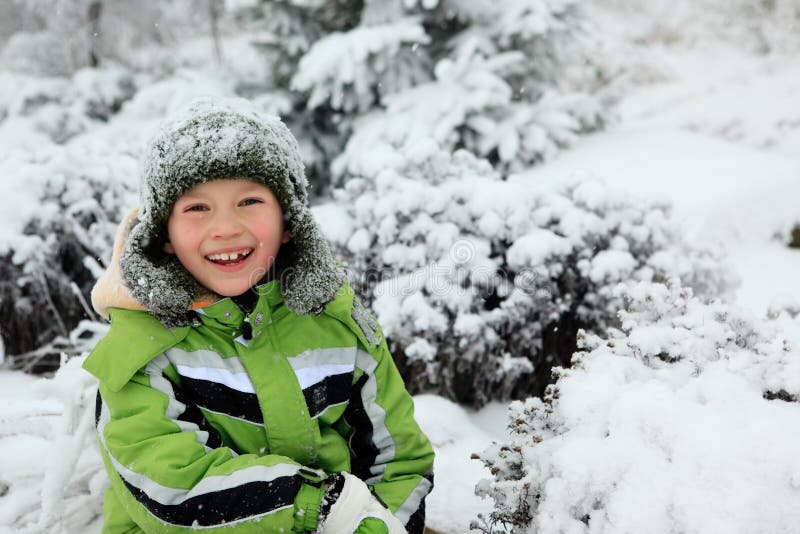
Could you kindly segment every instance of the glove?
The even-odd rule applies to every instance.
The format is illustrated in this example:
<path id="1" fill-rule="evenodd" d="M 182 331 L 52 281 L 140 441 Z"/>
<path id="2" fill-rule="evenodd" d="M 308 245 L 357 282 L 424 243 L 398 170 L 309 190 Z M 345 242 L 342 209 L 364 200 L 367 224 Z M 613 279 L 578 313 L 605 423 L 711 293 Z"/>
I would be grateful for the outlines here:
<path id="1" fill-rule="evenodd" d="M 326 516 L 324 517 L 318 530 L 319 534 L 351 534 L 355 533 L 362 521 L 367 518 L 374 518 L 386 524 L 388 534 L 407 534 L 404 525 L 381 504 L 361 479 L 349 473 L 344 472 L 340 474 L 344 481 L 339 494 Z"/>

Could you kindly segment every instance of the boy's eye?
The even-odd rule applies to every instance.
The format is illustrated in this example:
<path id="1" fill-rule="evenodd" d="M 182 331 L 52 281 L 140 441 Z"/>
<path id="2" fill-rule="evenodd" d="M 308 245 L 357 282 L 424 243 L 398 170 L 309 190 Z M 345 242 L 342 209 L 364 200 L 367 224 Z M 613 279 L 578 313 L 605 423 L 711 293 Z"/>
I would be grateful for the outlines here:
<path id="1" fill-rule="evenodd" d="M 243 200 L 240 204 L 244 206 L 248 206 L 262 203 L 262 200 L 261 200 L 257 198 L 248 198 Z"/>
<path id="2" fill-rule="evenodd" d="M 184 208 L 184 212 L 197 212 L 206 211 L 208 208 L 204 205 L 191 205 Z"/>

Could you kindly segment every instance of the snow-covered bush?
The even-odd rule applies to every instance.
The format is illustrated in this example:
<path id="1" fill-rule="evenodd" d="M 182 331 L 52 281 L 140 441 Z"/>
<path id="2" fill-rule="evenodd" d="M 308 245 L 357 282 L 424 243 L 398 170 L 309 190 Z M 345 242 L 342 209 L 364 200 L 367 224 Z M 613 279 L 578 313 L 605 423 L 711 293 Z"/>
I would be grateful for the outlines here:
<path id="1" fill-rule="evenodd" d="M 41 347 L 57 336 L 67 340 L 71 330 L 83 319 L 93 317 L 86 302 L 90 289 L 102 270 L 102 262 L 108 258 L 116 226 L 123 213 L 135 205 L 136 171 L 137 163 L 122 141 L 119 147 L 100 134 L 95 137 L 83 136 L 65 146 L 51 146 L 29 154 L 18 151 L 0 161 L 0 174 L 6 177 L 7 184 L 17 184 L 18 190 L 9 198 L 0 199 L 3 227 L 0 233 L 0 275 L 0 330 L 5 339 L 6 353 L 19 356 Z M 29 363 L 9 356 L 10 362 Z"/>
<path id="2" fill-rule="evenodd" d="M 427 2 L 436 8 L 426 10 L 424 1 L 420 6 L 432 35 L 441 42 L 436 28 L 456 28 L 460 30 L 439 45 L 440 52 L 433 52 L 435 80 L 421 87 L 386 99 L 386 115 L 375 117 L 376 121 L 387 124 L 381 132 L 379 125 L 369 124 L 367 135 L 400 144 L 425 132 L 452 148 L 463 147 L 491 160 L 496 167 L 508 170 L 518 170 L 547 159 L 574 142 L 578 135 L 602 128 L 608 111 L 599 97 L 588 93 L 598 88 L 594 57 L 597 52 L 589 49 L 590 26 L 583 12 L 583 1 L 503 0 L 494 2 Z M 362 149 L 363 138 L 348 146 L 349 151 Z"/>
<path id="3" fill-rule="evenodd" d="M 559 94 L 554 91 L 543 92 L 535 102 L 517 101 L 512 86 L 497 72 L 526 64 L 529 60 L 519 52 L 508 52 L 489 58 L 469 47 L 462 47 L 460 56 L 454 60 L 444 59 L 437 64 L 435 80 L 386 98 L 386 111 L 371 114 L 357 123 L 341 157 L 334 162 L 334 170 L 349 165 L 351 161 L 371 152 L 377 144 L 389 143 L 399 149 L 422 137 L 432 137 L 448 149 L 465 148 L 478 155 L 489 158 L 496 167 L 512 170 L 520 170 L 548 159 L 575 142 L 579 135 L 598 129 L 605 122 L 602 108 L 595 99 L 579 93 Z"/>
<path id="4" fill-rule="evenodd" d="M 519 398 L 541 393 L 550 381 L 550 367 L 567 364 L 575 346 L 575 333 L 581 328 L 601 332 L 617 324 L 617 311 L 623 304 L 612 289 L 623 280 L 663 280 L 678 275 L 710 296 L 722 294 L 731 281 L 718 272 L 718 258 L 709 251 L 693 249 L 682 241 L 678 229 L 670 220 L 666 205 L 633 199 L 594 180 L 567 180 L 561 183 L 539 183 L 513 176 L 504 179 L 490 164 L 466 151 L 444 152 L 434 140 L 422 138 L 402 151 L 386 145 L 363 156 L 344 188 L 335 192 L 335 202 L 317 210 L 320 218 L 359 291 L 376 312 L 412 392 L 433 390 L 457 401 L 478 406 L 491 399 Z"/>
<path id="5" fill-rule="evenodd" d="M 132 73 L 120 68 L 104 68 L 102 69 L 82 69 L 74 74 L 72 84 L 76 92 L 76 100 L 87 116 L 96 120 L 106 121 L 120 110 L 123 104 L 134 96 L 136 89 Z"/>
<path id="6" fill-rule="evenodd" d="M 3 87 L 0 91 L 0 128 L 3 121 L 21 120 L 13 125 L 14 130 L 25 129 L 25 123 L 31 125 L 33 130 L 45 134 L 53 143 L 62 144 L 90 129 L 93 121 L 104 122 L 120 110 L 123 104 L 132 98 L 136 91 L 132 73 L 120 68 L 81 69 L 70 78 L 45 78 L 6 73 L 0 74 L 0 83 Z"/>
<path id="7" fill-rule="evenodd" d="M 292 81 L 292 89 L 309 92 L 307 107 L 312 110 L 327 105 L 333 110 L 349 113 L 366 111 L 379 104 L 386 95 L 402 91 L 429 79 L 428 70 L 421 55 L 416 53 L 419 46 L 427 44 L 430 39 L 421 24 L 413 19 L 402 19 L 396 22 L 357 28 L 345 33 L 336 32 L 319 39 L 301 59 L 297 72 Z"/>
<path id="8" fill-rule="evenodd" d="M 260 31 L 253 42 L 262 52 L 273 76 L 264 82 L 264 91 L 293 88 L 294 110 L 286 120 L 301 136 L 301 143 L 316 147 L 306 161 L 311 181 L 322 192 L 330 183 L 329 165 L 347 143 L 345 159 L 353 159 L 372 151 L 374 144 L 392 143 L 398 148 L 422 136 L 432 137 L 448 149 L 465 148 L 491 161 L 497 168 L 516 170 L 538 163 L 573 143 L 579 135 L 602 127 L 608 115 L 606 103 L 588 93 L 597 88 L 596 67 L 587 48 L 585 36 L 589 33 L 580 0 L 507 0 L 470 2 L 374 0 L 367 2 L 345 2 L 332 11 L 328 3 L 288 0 L 257 0 L 250 2 L 228 2 L 229 7 Z"/>
<path id="9" fill-rule="evenodd" d="M 796 504 L 800 495 L 800 461 L 797 454 L 800 387 L 800 321 L 795 310 L 776 308 L 763 320 L 740 308 L 717 302 L 704 302 L 675 280 L 665 284 L 642 282 L 619 287 L 616 294 L 626 302 L 619 329 L 610 329 L 605 337 L 583 333 L 570 369 L 558 369 L 558 379 L 544 396 L 510 404 L 509 419 L 514 436 L 509 442 L 497 444 L 478 455 L 495 477 L 479 482 L 477 493 L 494 498 L 496 508 L 489 518 L 481 518 L 474 526 L 483 532 L 550 533 L 647 532 L 657 534 L 677 532 L 795 533 L 800 515 Z"/>
<path id="10" fill-rule="evenodd" d="M 21 73 L 40 76 L 66 76 L 72 71 L 72 59 L 68 49 L 58 37 L 48 32 L 19 32 L 12 35 L 0 53 L 0 64 L 6 69 Z"/>
<path id="11" fill-rule="evenodd" d="M 234 1 L 227 0 L 225 5 L 243 27 L 248 29 L 252 44 L 261 54 L 267 66 L 265 70 L 266 78 L 259 80 L 249 80 L 254 86 L 260 82 L 262 90 L 288 89 L 292 78 L 298 70 L 298 64 L 316 41 L 328 35 L 354 28 L 358 25 L 362 6 L 360 2 L 346 0 L 335 4 L 315 1 L 272 0 Z M 332 42 L 341 44 L 342 40 L 334 38 Z M 336 61 L 346 61 L 348 58 L 335 58 Z"/>
<path id="12" fill-rule="evenodd" d="M 81 368 L 83 357 L 68 360 L 53 378 L 32 380 L 23 394 L 0 408 L 0 439 L 4 447 L 4 455 L 0 462 L 0 530 L 5 533 L 83 532 L 91 522 L 97 522 L 102 510 L 102 495 L 107 485 L 107 478 L 98 449 L 94 427 L 96 381 Z"/>

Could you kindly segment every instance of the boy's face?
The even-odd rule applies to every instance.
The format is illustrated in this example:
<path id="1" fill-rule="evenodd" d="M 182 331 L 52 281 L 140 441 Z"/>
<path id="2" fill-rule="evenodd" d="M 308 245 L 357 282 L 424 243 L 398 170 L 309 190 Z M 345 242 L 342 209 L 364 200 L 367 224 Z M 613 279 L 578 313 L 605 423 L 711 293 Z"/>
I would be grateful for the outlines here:
<path id="1" fill-rule="evenodd" d="M 182 264 L 201 285 L 221 296 L 235 296 L 243 293 L 262 279 L 272 266 L 281 244 L 288 242 L 291 236 L 283 227 L 283 213 L 278 201 L 269 188 L 243 179 L 220 179 L 198 185 L 179 198 L 173 206 L 167 225 L 168 240 L 164 248 L 165 252 L 176 255 Z"/>

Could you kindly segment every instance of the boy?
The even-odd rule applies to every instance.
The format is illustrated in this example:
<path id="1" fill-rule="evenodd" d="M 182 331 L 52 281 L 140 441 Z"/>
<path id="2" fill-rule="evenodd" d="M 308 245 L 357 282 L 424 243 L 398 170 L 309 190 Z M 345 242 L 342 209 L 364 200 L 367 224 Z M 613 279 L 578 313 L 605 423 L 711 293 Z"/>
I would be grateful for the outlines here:
<path id="1" fill-rule="evenodd" d="M 93 307 L 111 320 L 111 328 L 83 365 L 100 380 L 96 417 L 100 447 L 111 482 L 104 501 L 104 532 L 182 532 L 192 529 L 226 533 L 315 532 L 334 534 L 421 533 L 424 527 L 424 499 L 432 487 L 433 450 L 413 418 L 413 405 L 392 360 L 379 327 L 350 290 L 307 206 L 306 182 L 297 143 L 280 119 L 259 114 L 247 101 L 200 99 L 167 124 L 154 139 L 145 157 L 140 210 L 121 224 L 111 266 L 93 290 Z"/>

